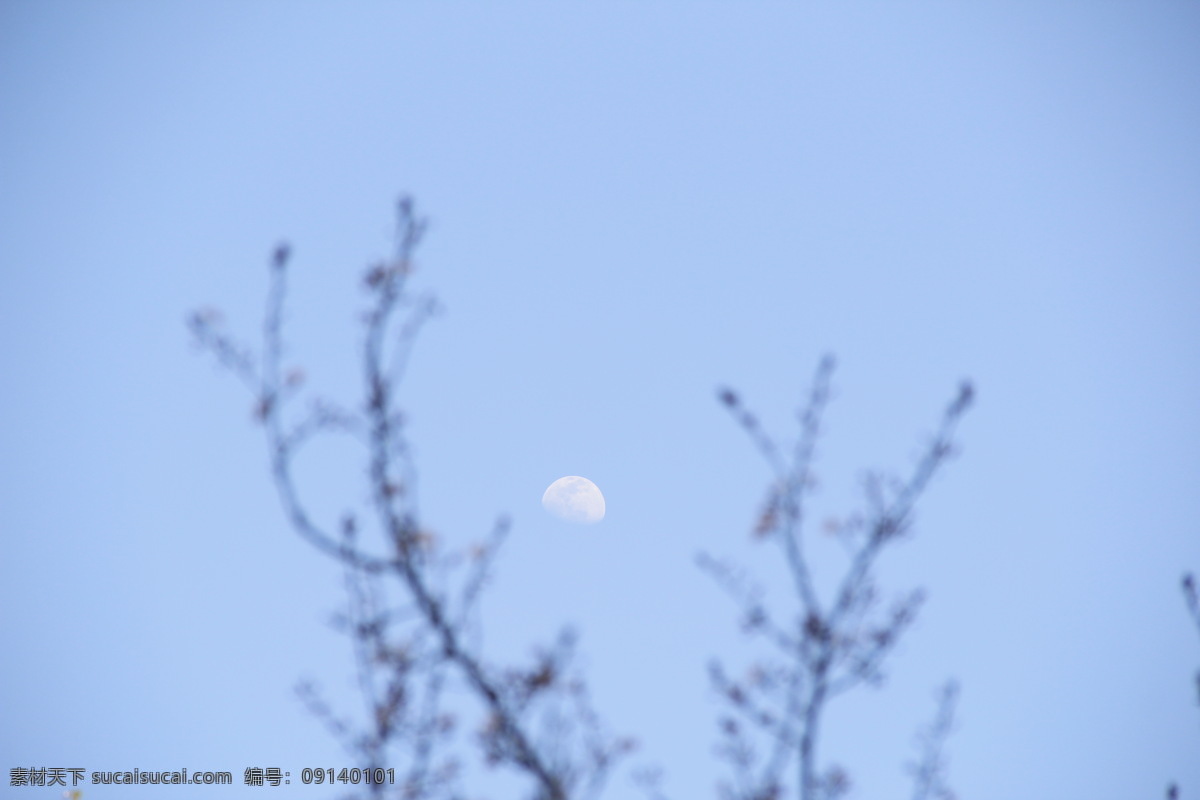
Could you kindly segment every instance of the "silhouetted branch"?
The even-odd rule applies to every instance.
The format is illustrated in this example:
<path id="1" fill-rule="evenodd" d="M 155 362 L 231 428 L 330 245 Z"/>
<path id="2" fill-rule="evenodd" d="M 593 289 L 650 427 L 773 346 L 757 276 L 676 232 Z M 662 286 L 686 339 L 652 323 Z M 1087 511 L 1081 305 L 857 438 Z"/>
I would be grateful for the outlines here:
<path id="1" fill-rule="evenodd" d="M 213 312 L 193 313 L 188 322 L 196 341 L 251 387 L 267 441 L 273 480 L 292 529 L 319 551 L 341 564 L 346 574 L 347 612 L 337 620 L 353 641 L 360 693 L 370 714 L 366 730 L 354 739 L 308 683 L 298 689 L 308 708 L 371 769 L 386 764 L 391 750 L 402 746 L 408 758 L 399 797 L 414 800 L 450 795 L 459 770 L 457 759 L 436 757 L 435 751 L 451 740 L 458 725 L 440 706 L 451 670 L 466 693 L 481 703 L 484 720 L 477 739 L 487 763 L 512 768 L 530 777 L 538 800 L 563 800 L 596 797 L 615 761 L 629 749 L 629 742 L 608 737 L 591 707 L 584 684 L 571 665 L 575 636 L 566 632 L 528 668 L 496 669 L 486 665 L 476 646 L 467 641 L 483 587 L 509 525 L 502 519 L 485 543 L 463 554 L 444 554 L 437 538 L 419 525 L 416 498 L 416 472 L 396 396 L 417 335 L 438 307 L 431 297 L 412 297 L 406 287 L 426 227 L 406 198 L 399 203 L 396 256 L 368 268 L 363 282 L 370 296 L 362 354 L 364 397 L 357 412 L 319 400 L 296 422 L 286 421 L 288 405 L 298 395 L 304 376 L 297 370 L 284 371 L 283 323 L 290 249 L 283 244 L 273 252 L 259 359 L 219 330 Z M 297 489 L 292 467 L 305 446 L 323 434 L 348 435 L 364 446 L 372 514 L 384 547 L 366 547 L 359 536 L 359 517 L 347 513 L 336 532 L 317 522 Z M 385 579 L 400 589 L 405 602 L 397 609 L 386 604 Z M 446 589 L 453 569 L 468 566 L 456 592 Z M 387 794 L 388 787 L 371 785 L 371 795 Z"/>
<path id="2" fill-rule="evenodd" d="M 187 319 L 195 341 L 250 388 L 267 443 L 271 475 L 287 520 L 301 538 L 342 567 L 347 605 L 334 624 L 351 639 L 358 687 L 368 718 L 356 727 L 332 711 L 312 684 L 296 689 L 309 710 L 368 768 L 394 766 L 403 779 L 396 786 L 368 785 L 370 796 L 422 800 L 459 798 L 462 765 L 454 749 L 469 738 L 487 764 L 512 770 L 528 779 L 532 800 L 589 800 L 599 796 L 612 769 L 634 744 L 606 733 L 575 664 L 576 635 L 567 629 L 523 665 L 503 667 L 486 661 L 479 636 L 479 604 L 510 525 L 503 517 L 481 543 L 455 549 L 423 526 L 419 512 L 416 470 L 398 393 L 422 327 L 439 310 L 435 299 L 409 289 L 417 249 L 428 227 L 407 198 L 398 204 L 395 253 L 367 269 L 363 281 L 368 296 L 361 353 L 362 396 L 349 405 L 311 398 L 303 412 L 304 373 L 288 361 L 284 325 L 291 248 L 282 244 L 272 252 L 259 355 L 226 335 L 215 311 L 199 311 Z M 701 553 L 698 562 L 738 604 L 742 629 L 766 652 L 735 677 L 714 661 L 709 680 L 728 711 L 720 717 L 718 752 L 731 766 L 731 778 L 718 790 L 724 800 L 834 800 L 849 791 L 849 776 L 837 765 L 819 765 L 821 725 L 830 700 L 861 685 L 882 682 L 885 664 L 924 603 L 922 591 L 907 592 L 886 606 L 874 579 L 879 558 L 910 531 L 916 504 L 952 451 L 953 433 L 974 394 L 964 383 L 909 476 L 903 480 L 869 474 L 863 484 L 863 507 L 835 528 L 849 559 L 832 593 L 817 592 L 804 539 L 817 443 L 831 394 L 834 360 L 821 360 L 805 405 L 798 411 L 799 435 L 791 448 L 778 445 L 732 389 L 722 389 L 718 396 L 766 463 L 772 479 L 752 530 L 755 539 L 777 543 L 792 595 L 784 608 L 769 608 L 759 587 L 742 569 Z M 324 436 L 346 437 L 362 449 L 368 497 L 333 521 L 319 519 L 296 484 L 296 463 L 309 445 Z M 923 734 L 923 759 L 914 767 L 916 800 L 950 800 L 944 781 L 943 745 L 951 727 L 955 689 L 947 685 L 935 723 Z M 445 710 L 452 692 L 473 699 L 481 721 L 471 729 Z M 1200 627 L 1200 602 L 1190 575 L 1184 584 L 1190 612 Z M 663 800 L 656 777 L 644 772 L 640 786 L 656 800 Z"/>
<path id="3" fill-rule="evenodd" d="M 819 365 L 807 403 L 799 412 L 800 436 L 787 459 L 733 390 L 722 389 L 718 395 L 769 465 L 774 480 L 753 531 L 756 538 L 777 540 L 796 595 L 791 625 L 777 625 L 746 577 L 726 563 L 702 554 L 699 563 L 738 601 L 743 613 L 743 629 L 769 643 L 778 655 L 767 665 L 755 665 L 750 678 L 736 682 L 717 663 L 709 671 L 715 689 L 736 713 L 721 719 L 722 754 L 733 768 L 736 784 L 723 786 L 724 796 L 741 800 L 779 797 L 789 790 L 782 776 L 794 764 L 797 796 L 803 800 L 838 797 L 849 789 L 849 778 L 838 766 L 817 772 L 817 750 L 824 711 L 830 699 L 861 684 L 881 682 L 883 662 L 915 618 L 924 594 L 914 591 L 896 602 L 889 612 L 881 614 L 872 570 L 883 551 L 908 531 L 914 505 L 951 452 L 954 428 L 974 397 L 970 384 L 963 384 L 910 477 L 902 483 L 871 476 L 865 485 L 867 513 L 853 516 L 840 533 L 850 550 L 850 561 L 827 607 L 814 588 L 804 546 L 805 500 L 814 483 L 812 465 L 823 413 L 828 403 L 834 362 L 828 356 Z M 761 754 L 752 742 L 756 736 L 766 740 L 768 751 Z"/>

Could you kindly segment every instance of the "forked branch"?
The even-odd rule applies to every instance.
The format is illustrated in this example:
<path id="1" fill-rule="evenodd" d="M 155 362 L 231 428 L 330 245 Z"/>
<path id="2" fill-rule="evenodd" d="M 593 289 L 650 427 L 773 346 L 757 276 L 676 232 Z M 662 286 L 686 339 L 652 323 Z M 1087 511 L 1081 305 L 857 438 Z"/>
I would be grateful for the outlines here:
<path id="1" fill-rule="evenodd" d="M 722 751 L 734 770 L 735 782 L 724 787 L 726 797 L 747 800 L 781 797 L 788 790 L 785 773 L 794 768 L 796 796 L 803 800 L 833 799 L 849 789 L 849 777 L 836 765 L 818 772 L 818 748 L 822 721 L 830 699 L 862 684 L 882 681 L 884 662 L 916 616 L 924 595 L 918 591 L 898 599 L 889 612 L 881 611 L 874 574 L 879 557 L 909 531 L 915 504 L 952 451 L 953 431 L 974 398 L 972 387 L 965 382 L 946 409 L 936 433 L 906 481 L 886 481 L 876 477 L 866 481 L 866 511 L 853 516 L 840 532 L 850 551 L 849 563 L 830 599 L 821 598 L 815 588 L 805 548 L 806 500 L 815 482 L 812 468 L 823 415 L 828 404 L 834 361 L 828 357 L 821 361 L 806 405 L 799 411 L 800 433 L 789 455 L 764 430 L 734 391 L 723 388 L 718 396 L 768 464 L 773 479 L 753 532 L 755 538 L 775 540 L 794 591 L 793 606 L 785 613 L 768 611 L 756 591 L 747 591 L 745 576 L 724 562 L 702 555 L 701 565 L 722 583 L 742 607 L 743 629 L 762 640 L 773 655 L 752 665 L 744 679 L 735 680 L 717 663 L 710 669 L 714 686 L 735 713 L 721 721 Z M 941 787 L 940 743 L 924 772 L 927 786 L 920 798 Z M 766 743 L 765 752 L 755 746 L 755 741 Z M 943 709 L 953 704 L 946 694 Z"/>
<path id="2" fill-rule="evenodd" d="M 343 565 L 349 606 L 341 621 L 354 644 L 360 689 L 370 718 L 366 731 L 355 739 L 308 685 L 303 688 L 304 701 L 373 768 L 383 765 L 393 750 L 404 750 L 408 763 L 401 797 L 414 800 L 450 794 L 459 762 L 454 758 L 438 759 L 434 751 L 453 736 L 456 721 L 441 708 L 452 675 L 458 688 L 480 704 L 483 720 L 476 740 L 487 763 L 511 768 L 529 777 L 538 800 L 563 800 L 597 794 L 616 758 L 628 749 L 627 743 L 607 737 L 590 706 L 585 687 L 571 665 L 573 637 L 563 638 L 527 668 L 498 669 L 488 666 L 467 637 L 484 583 L 509 526 L 502 519 L 486 543 L 450 552 L 420 525 L 416 502 L 416 471 L 396 395 L 418 333 L 437 307 L 431 298 L 412 295 L 408 288 L 417 248 L 428 226 L 406 198 L 399 203 L 396 252 L 392 258 L 369 267 L 363 281 L 369 295 L 362 354 L 364 394 L 355 412 L 322 400 L 297 422 L 289 421 L 288 407 L 300 392 L 297 370 L 285 370 L 283 325 L 290 247 L 281 244 L 272 255 L 260 357 L 225 334 L 212 312 L 193 314 L 188 322 L 196 341 L 247 384 L 255 395 L 255 415 L 264 427 L 274 484 L 291 527 L 319 552 Z M 363 446 L 370 501 L 369 514 L 348 512 L 331 528 L 317 522 L 298 490 L 293 468 L 301 451 L 320 435 L 349 435 Z M 372 519 L 378 542 L 367 547 L 360 531 L 362 518 Z M 537 728 L 553 725 L 555 736 L 538 738 Z"/>

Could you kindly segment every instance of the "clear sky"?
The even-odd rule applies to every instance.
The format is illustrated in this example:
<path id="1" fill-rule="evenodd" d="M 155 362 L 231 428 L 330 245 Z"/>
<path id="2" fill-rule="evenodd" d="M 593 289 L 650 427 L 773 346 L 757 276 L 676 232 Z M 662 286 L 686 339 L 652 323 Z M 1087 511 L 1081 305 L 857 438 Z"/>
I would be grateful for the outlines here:
<path id="1" fill-rule="evenodd" d="M 640 739 L 637 763 L 659 763 L 674 799 L 714 797 L 717 702 L 707 686 L 706 661 L 740 652 L 735 608 L 693 561 L 699 550 L 751 563 L 769 587 L 784 577 L 748 533 L 769 474 L 713 393 L 729 383 L 783 439 L 822 353 L 837 354 L 836 392 L 819 452 L 817 519 L 849 510 L 861 468 L 908 469 L 960 379 L 973 378 L 980 400 L 961 428 L 962 453 L 929 490 L 915 536 L 884 565 L 885 588 L 926 587 L 930 601 L 893 662 L 887 685 L 832 705 L 823 754 L 851 772 L 857 799 L 905 796 L 913 732 L 934 713 L 933 692 L 948 677 L 962 683 L 959 723 L 949 745 L 951 784 L 969 800 L 1160 797 L 1171 779 L 1200 796 L 1200 713 L 1191 676 L 1200 665 L 1200 641 L 1185 614 L 1178 579 L 1200 564 L 1200 10 L 1190 2 L 962 3 L 88 3 L 0 2 L 0 367 L 4 424 L 0 425 L 0 766 L 210 770 L 347 765 L 351 762 L 291 694 L 308 677 L 350 701 L 350 650 L 324 623 L 341 603 L 339 572 L 290 533 L 279 512 L 248 394 L 189 345 L 184 314 L 203 304 L 223 308 L 232 330 L 257 335 L 270 249 L 282 237 L 294 243 L 290 344 L 319 392 L 353 399 L 363 266 L 389 252 L 394 199 L 412 191 L 433 221 L 417 281 L 446 307 L 423 335 L 405 387 L 427 524 L 458 542 L 483 536 L 501 512 L 515 523 L 486 608 L 486 645 L 496 657 L 525 654 L 566 622 L 577 624 L 595 698 L 610 726 Z M 550 481 L 577 473 L 604 490 L 609 515 L 600 525 L 573 528 L 547 516 L 538 503 Z M 340 452 L 316 453 L 302 477 L 317 506 L 331 515 L 365 491 Z M 330 796 L 329 791 L 175 788 L 169 797 Z M 161 790 L 85 786 L 85 799 L 157 797 Z M 5 785 L 3 798 L 59 796 Z M 818 543 L 820 564 L 837 567 L 834 545 Z M 609 796 L 634 796 L 624 773 Z"/>

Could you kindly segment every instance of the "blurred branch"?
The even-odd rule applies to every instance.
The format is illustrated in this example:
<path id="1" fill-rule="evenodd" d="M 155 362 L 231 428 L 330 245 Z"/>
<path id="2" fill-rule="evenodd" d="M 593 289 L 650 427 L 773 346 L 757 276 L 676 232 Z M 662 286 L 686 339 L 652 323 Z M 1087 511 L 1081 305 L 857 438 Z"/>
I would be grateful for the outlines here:
<path id="1" fill-rule="evenodd" d="M 907 480 L 900 482 L 870 477 L 865 486 L 866 514 L 853 516 L 840 533 L 850 549 L 850 561 L 827 607 L 816 592 L 804 548 L 805 499 L 815 483 L 812 466 L 823 414 L 829 402 L 834 361 L 828 356 L 819 364 L 806 405 L 798 413 L 801 433 L 787 458 L 732 389 L 722 389 L 717 395 L 767 463 L 774 479 L 753 530 L 755 538 L 777 541 L 796 596 L 790 625 L 780 626 L 741 572 L 704 554 L 698 561 L 735 599 L 742 608 L 743 630 L 766 641 L 777 654 L 769 662 L 756 664 L 745 680 L 732 680 L 718 662 L 709 671 L 714 688 L 736 714 L 721 718 L 722 754 L 733 768 L 737 783 L 723 787 L 726 797 L 748 800 L 779 797 L 788 790 L 783 776 L 792 764 L 796 774 L 796 795 L 803 800 L 838 797 L 849 790 L 849 778 L 840 767 L 832 766 L 819 774 L 817 753 L 822 720 L 829 699 L 865 683 L 881 682 L 883 663 L 916 617 L 924 595 L 917 590 L 897 601 L 888 613 L 880 612 L 873 571 L 881 553 L 908 532 L 915 504 L 952 451 L 952 435 L 973 398 L 973 388 L 965 382 L 942 416 L 940 426 Z M 766 740 L 767 750 L 762 755 L 753 743 L 755 737 Z"/>
<path id="2" fill-rule="evenodd" d="M 945 783 L 946 760 L 944 754 L 945 743 L 953 727 L 955 708 L 958 696 L 958 685 L 952 681 L 945 684 L 940 690 L 937 714 L 934 721 L 919 737 L 922 748 L 922 759 L 912 767 L 915 782 L 913 800 L 954 800 L 955 796 Z"/>
<path id="3" fill-rule="evenodd" d="M 1195 578 L 1191 573 L 1186 573 L 1182 581 L 1182 586 L 1188 611 L 1199 633 L 1200 631 L 1200 595 Z M 1195 677 L 1197 697 L 1197 703 L 1200 704 L 1200 670 L 1198 670 Z"/>
<path id="4" fill-rule="evenodd" d="M 1190 572 L 1184 576 L 1182 583 L 1182 587 L 1185 598 L 1185 602 L 1190 616 L 1199 633 L 1200 631 L 1200 597 L 1194 577 Z"/>
<path id="5" fill-rule="evenodd" d="M 441 708 L 451 670 L 466 693 L 480 703 L 483 719 L 476 741 L 487 763 L 514 769 L 530 778 L 537 800 L 597 797 L 614 762 L 631 748 L 629 742 L 608 737 L 590 705 L 585 685 L 572 666 L 574 635 L 565 633 L 526 668 L 492 669 L 467 639 L 483 588 L 509 527 L 506 520 L 499 521 L 486 543 L 465 553 L 444 553 L 438 538 L 418 524 L 415 468 L 396 396 L 418 332 L 438 308 L 431 297 L 412 297 L 407 287 L 427 224 L 406 197 L 399 202 L 395 257 L 369 267 L 363 280 L 370 297 L 362 355 L 364 395 L 357 412 L 327 401 L 315 401 L 297 422 L 286 421 L 288 405 L 298 395 L 303 375 L 296 369 L 285 372 L 283 324 L 290 247 L 281 244 L 272 254 L 260 359 L 220 330 L 213 312 L 194 313 L 187 321 L 196 342 L 250 387 L 256 398 L 255 417 L 263 424 L 271 462 L 271 474 L 287 518 L 300 537 L 343 566 L 348 605 L 338 624 L 352 639 L 360 693 L 368 709 L 368 725 L 356 738 L 307 683 L 297 689 L 309 709 L 370 768 L 383 766 L 398 747 L 407 754 L 400 797 L 412 800 L 452 795 L 459 767 L 457 759 L 435 755 L 450 744 L 459 725 Z M 320 525 L 304 503 L 294 477 L 294 463 L 304 447 L 323 434 L 350 435 L 365 448 L 371 515 L 382 538 L 382 547 L 363 547 L 359 516 L 347 513 L 333 528 Z M 448 582 L 456 566 L 468 565 L 455 593 L 434 588 Z M 388 608 L 385 581 L 404 598 L 400 609 Z M 370 794 L 380 796 L 387 787 L 371 785 Z"/>
<path id="6" fill-rule="evenodd" d="M 439 309 L 433 297 L 410 291 L 416 252 L 429 226 L 408 198 L 398 203 L 395 253 L 368 268 L 362 281 L 369 297 L 363 325 L 361 397 L 349 406 L 313 397 L 301 413 L 295 401 L 305 396 L 303 370 L 286 366 L 285 314 L 291 249 L 282 244 L 272 253 L 259 356 L 224 332 L 217 312 L 199 311 L 187 319 L 194 341 L 249 387 L 266 440 L 273 482 L 287 520 L 301 538 L 342 567 L 347 607 L 334 622 L 352 641 L 357 684 L 368 718 L 357 730 L 328 706 L 311 683 L 296 689 L 308 708 L 368 769 L 402 761 L 397 787 L 367 786 L 373 798 L 395 793 L 404 800 L 460 797 L 461 764 L 453 748 L 464 742 L 466 727 L 445 709 L 451 692 L 472 698 L 480 719 L 470 740 L 486 764 L 515 771 L 529 780 L 531 800 L 588 800 L 599 797 L 615 764 L 634 746 L 605 732 L 575 665 L 576 636 L 568 629 L 524 665 L 501 667 L 485 660 L 478 631 L 480 603 L 510 525 L 503 517 L 481 543 L 453 549 L 420 523 L 416 470 L 398 395 L 420 331 Z M 738 604 L 742 629 L 767 652 L 736 676 L 714 661 L 709 680 L 728 711 L 719 718 L 719 754 L 731 766 L 731 779 L 719 788 L 724 800 L 781 800 L 786 793 L 804 800 L 833 800 L 849 792 L 850 778 L 838 765 L 819 766 L 820 730 L 830 699 L 863 685 L 882 682 L 885 663 L 915 619 L 925 597 L 920 590 L 906 592 L 885 608 L 874 576 L 880 559 L 912 526 L 915 506 L 952 452 L 954 431 L 974 397 L 970 384 L 963 383 L 906 480 L 869 475 L 863 485 L 863 508 L 836 527 L 849 559 L 831 594 L 817 592 L 804 537 L 817 443 L 832 392 L 833 358 L 821 360 L 805 403 L 797 414 L 799 433 L 793 447 L 780 447 L 731 388 L 717 395 L 767 465 L 771 480 L 753 528 L 753 538 L 778 544 L 791 595 L 782 608 L 769 608 L 758 585 L 740 568 L 702 553 L 697 562 Z M 326 435 L 348 437 L 362 449 L 368 492 L 339 519 L 320 521 L 298 488 L 294 469 L 308 445 Z M 950 683 L 942 692 L 938 716 L 922 737 L 923 757 L 914 768 L 916 800 L 946 800 L 943 748 L 952 725 L 956 688 Z M 1189 610 L 1200 628 L 1200 602 L 1190 575 L 1184 583 Z M 655 772 L 642 772 L 640 786 L 652 798 L 662 798 Z"/>
<path id="7" fill-rule="evenodd" d="M 1190 572 L 1183 576 L 1182 585 L 1186 605 L 1190 616 L 1199 633 L 1200 631 L 1200 597 L 1195 578 Z M 1200 669 L 1195 676 L 1195 680 L 1197 696 L 1197 703 L 1200 704 Z"/>

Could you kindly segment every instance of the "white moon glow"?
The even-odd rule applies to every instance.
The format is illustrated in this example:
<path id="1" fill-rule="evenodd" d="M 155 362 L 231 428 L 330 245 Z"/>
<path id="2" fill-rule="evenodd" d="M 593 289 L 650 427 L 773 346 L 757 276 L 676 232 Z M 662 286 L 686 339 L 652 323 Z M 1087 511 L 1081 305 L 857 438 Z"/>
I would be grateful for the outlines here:
<path id="1" fill-rule="evenodd" d="M 554 481 L 546 490 L 542 499 L 542 505 L 550 513 L 566 521 L 578 523 L 596 523 L 605 517 L 605 500 L 599 488 L 590 480 L 577 476 L 567 476 Z"/>

